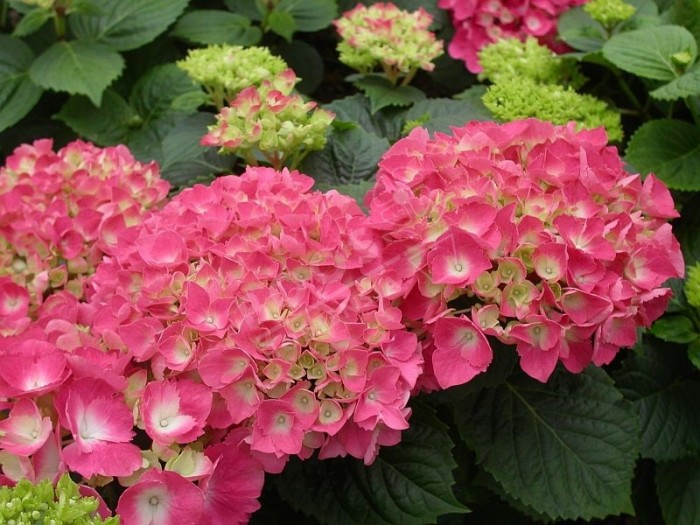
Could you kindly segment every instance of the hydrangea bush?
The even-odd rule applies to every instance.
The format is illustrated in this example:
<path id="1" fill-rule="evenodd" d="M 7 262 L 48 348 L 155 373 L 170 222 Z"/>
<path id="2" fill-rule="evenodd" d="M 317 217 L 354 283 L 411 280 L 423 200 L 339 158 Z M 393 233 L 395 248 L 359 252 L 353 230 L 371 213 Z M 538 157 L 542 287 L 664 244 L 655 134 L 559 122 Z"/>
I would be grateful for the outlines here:
<path id="1" fill-rule="evenodd" d="M 229 1 L 213 4 L 185 0 L 0 2 L 0 488 L 0 523 L 120 523 L 124 525 L 222 525 L 234 523 L 556 523 L 690 525 L 699 521 L 700 423 L 693 400 L 700 396 L 700 248 L 697 240 L 699 115 L 697 71 L 700 9 L 694 2 L 546 0 L 356 2 L 352 0 Z"/>

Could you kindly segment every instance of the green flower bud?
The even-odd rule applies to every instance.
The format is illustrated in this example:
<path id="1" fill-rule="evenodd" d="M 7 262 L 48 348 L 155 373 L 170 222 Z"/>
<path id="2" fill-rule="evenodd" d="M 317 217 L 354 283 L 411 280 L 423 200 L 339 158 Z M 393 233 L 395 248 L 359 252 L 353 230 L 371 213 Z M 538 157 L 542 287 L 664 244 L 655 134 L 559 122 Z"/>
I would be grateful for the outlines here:
<path id="1" fill-rule="evenodd" d="M 575 64 L 558 56 L 548 48 L 539 44 L 535 38 L 529 37 L 523 42 L 516 38 L 504 38 L 486 46 L 479 52 L 479 60 L 484 70 L 480 76 L 494 83 L 513 77 L 524 77 L 539 83 L 554 84 L 560 84 L 564 83 L 576 87 L 581 85 L 585 79 L 579 72 Z"/>
<path id="2" fill-rule="evenodd" d="M 700 309 L 700 263 L 696 263 L 696 264 L 687 268 L 686 280 L 684 287 L 686 298 L 689 304 L 695 308 Z"/>
<path id="3" fill-rule="evenodd" d="M 611 29 L 620 23 L 627 20 L 633 16 L 636 11 L 636 7 L 627 3 L 623 0 L 592 0 L 582 7 L 586 13 L 606 28 Z"/>
<path id="4" fill-rule="evenodd" d="M 490 86 L 482 99 L 485 105 L 498 119 L 506 122 L 533 117 L 561 125 L 574 121 L 578 123 L 579 127 L 589 129 L 601 126 L 605 127 L 610 141 L 620 141 L 623 135 L 619 113 L 609 108 L 606 103 L 590 95 L 580 94 L 571 88 L 558 85 L 539 84 L 528 78 L 511 77 L 507 80 Z"/>

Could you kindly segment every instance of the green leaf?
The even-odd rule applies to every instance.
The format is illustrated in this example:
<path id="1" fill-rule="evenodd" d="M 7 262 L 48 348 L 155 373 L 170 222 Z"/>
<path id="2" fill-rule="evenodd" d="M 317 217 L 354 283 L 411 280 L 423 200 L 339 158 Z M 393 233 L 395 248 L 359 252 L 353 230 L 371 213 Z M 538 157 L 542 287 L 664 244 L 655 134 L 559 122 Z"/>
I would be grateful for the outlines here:
<path id="1" fill-rule="evenodd" d="M 100 106 L 102 94 L 106 87 L 119 76 L 124 66 L 124 62 L 121 56 L 116 52 L 99 44 L 80 40 L 67 42 L 63 41 L 58 42 L 44 52 L 34 61 L 29 70 L 30 77 L 37 84 L 44 88 L 76 94 L 87 95 L 95 106 Z"/>
<path id="2" fill-rule="evenodd" d="M 664 13 L 664 20 L 668 23 L 682 26 L 689 30 L 695 37 L 696 41 L 700 41 L 700 3 L 695 0 L 673 0 L 672 6 L 668 11 Z"/>
<path id="3" fill-rule="evenodd" d="M 69 25 L 74 34 L 79 38 L 103 44 L 116 50 L 123 51 L 137 48 L 153 40 L 167 29 L 182 13 L 188 4 L 188 0 L 93 0 L 93 4 L 99 11 L 95 14 L 77 14 L 69 16 Z"/>
<path id="4" fill-rule="evenodd" d="M 242 15 L 220 10 L 198 10 L 187 13 L 179 19 L 173 30 L 172 35 L 194 43 L 203 44 L 225 44 L 247 46 L 256 45 L 260 40 L 263 32 L 257 27 L 251 25 L 251 20 Z"/>
<path id="5" fill-rule="evenodd" d="M 607 39 L 606 31 L 601 24 L 594 20 L 580 7 L 576 7 L 565 12 L 559 17 L 558 26 L 559 37 L 573 48 L 580 51 L 591 52 L 601 50 Z"/>
<path id="6" fill-rule="evenodd" d="M 641 452 L 643 456 L 659 461 L 676 459 L 686 456 L 694 451 L 700 451 L 700 412 L 698 412 L 696 399 L 700 399 L 700 383 L 685 378 L 692 369 L 681 349 L 667 345 L 652 346 L 653 341 L 645 341 L 640 352 L 625 360 L 622 368 L 615 373 L 616 382 L 626 398 L 630 400 L 639 417 L 641 432 Z"/>
<path id="7" fill-rule="evenodd" d="M 338 14 L 335 0 L 281 0 L 276 6 L 274 11 L 289 13 L 294 18 L 296 30 L 304 32 L 311 32 L 320 30 L 328 27 Z"/>
<path id="8" fill-rule="evenodd" d="M 653 172 L 671 188 L 680 190 L 695 191 L 700 190 L 700 128 L 692 124 L 683 121 L 667 119 L 661 119 L 648 122 L 641 126 L 629 141 L 626 153 L 626 159 L 634 168 L 642 173 Z"/>
<path id="9" fill-rule="evenodd" d="M 342 99 L 338 99 L 324 106 L 336 114 L 334 123 L 345 122 L 359 125 L 367 132 L 393 141 L 399 138 L 405 115 L 405 109 L 388 107 L 373 114 L 370 109 L 370 104 L 368 98 L 360 94 L 356 94 Z"/>
<path id="10" fill-rule="evenodd" d="M 458 428 L 469 446 L 475 450 L 477 462 L 496 479 L 506 492 L 537 512 L 549 515 L 553 518 L 588 519 L 632 511 L 630 495 L 638 442 L 636 418 L 633 411 L 604 371 L 596 368 L 589 368 L 577 376 L 561 370 L 546 385 L 521 375 L 494 388 L 485 389 L 472 404 L 473 410 L 456 410 Z"/>
<path id="11" fill-rule="evenodd" d="M 355 525 L 362 523 L 377 525 L 416 525 L 434 522 L 439 516 L 450 513 L 463 513 L 467 510 L 455 499 L 451 488 L 453 481 L 451 470 L 456 466 L 451 454 L 453 444 L 447 432 L 447 427 L 426 407 L 417 404 L 410 420 L 411 426 L 403 435 L 400 445 L 382 448 L 378 458 L 368 468 L 356 459 L 297 461 L 291 461 L 277 480 L 277 488 L 281 496 L 294 508 L 314 517 L 322 523 L 336 525 Z"/>
<path id="12" fill-rule="evenodd" d="M 12 33 L 12 35 L 18 37 L 30 35 L 40 29 L 52 16 L 52 11 L 41 8 L 37 8 L 30 11 L 22 17 Z"/>
<path id="13" fill-rule="evenodd" d="M 254 21 L 261 21 L 266 13 L 263 4 L 258 0 L 224 0 L 224 3 L 229 10 L 233 12 L 244 16 Z"/>
<path id="14" fill-rule="evenodd" d="M 0 34 L 0 131 L 10 127 L 23 118 L 36 104 L 41 96 L 43 90 L 29 79 L 28 71 L 34 59 L 34 55 L 30 48 L 19 39 Z"/>
<path id="15" fill-rule="evenodd" d="M 696 339 L 688 345 L 687 352 L 688 357 L 692 364 L 698 369 L 700 369 L 700 339 Z"/>
<path id="16" fill-rule="evenodd" d="M 693 458 L 669 463 L 662 463 L 657 466 L 657 490 L 664 519 L 667 525 L 697 525 L 700 521 L 700 458 Z"/>
<path id="17" fill-rule="evenodd" d="M 420 90 L 411 86 L 395 86 L 387 79 L 381 76 L 371 75 L 365 75 L 354 81 L 354 85 L 363 91 L 370 101 L 370 108 L 372 113 L 375 113 L 381 109 L 390 106 L 399 106 L 404 107 L 409 106 L 425 98 L 425 94 Z"/>
<path id="18" fill-rule="evenodd" d="M 55 116 L 66 124 L 79 135 L 101 146 L 107 146 L 126 142 L 131 127 L 140 120 L 137 114 L 122 97 L 111 89 L 107 89 L 104 93 L 101 106 L 97 107 L 85 96 L 72 96 Z"/>
<path id="19" fill-rule="evenodd" d="M 208 113 L 196 113 L 179 121 L 175 127 L 164 137 L 162 145 L 163 149 L 163 154 L 162 169 L 165 171 L 178 162 L 195 159 L 203 154 L 208 149 L 200 144 L 200 140 L 207 132 L 207 126 L 213 124 L 215 120 L 214 114 Z"/>
<path id="20" fill-rule="evenodd" d="M 276 9 L 269 14 L 267 21 L 267 27 L 273 32 L 281 36 L 289 42 L 292 38 L 292 36 L 297 29 L 297 25 L 295 19 L 290 13 Z"/>
<path id="21" fill-rule="evenodd" d="M 133 89 L 130 98 L 130 103 L 146 123 L 159 117 L 170 111 L 180 111 L 190 113 L 194 112 L 197 106 L 183 104 L 183 97 L 199 97 L 198 100 L 203 100 L 198 96 L 203 90 L 190 80 L 186 73 L 172 63 L 152 68 L 142 77 L 138 80 Z"/>
<path id="22" fill-rule="evenodd" d="M 426 115 L 428 119 L 421 125 L 430 131 L 449 132 L 451 127 L 460 127 L 472 120 L 492 120 L 491 114 L 483 105 L 480 100 L 473 102 L 465 100 L 457 100 L 441 98 L 432 98 L 419 101 L 409 109 L 406 115 L 406 120 L 419 120 Z"/>
<path id="23" fill-rule="evenodd" d="M 684 344 L 689 343 L 697 339 L 700 335 L 696 331 L 694 324 L 688 317 L 681 315 L 666 315 L 655 322 L 652 327 L 652 333 L 657 337 L 665 341 Z"/>
<path id="24" fill-rule="evenodd" d="M 657 99 L 670 101 L 691 96 L 696 96 L 700 95 L 700 67 L 697 63 L 693 68 L 674 80 L 650 92 L 651 96 Z"/>
<path id="25" fill-rule="evenodd" d="M 370 180 L 377 170 L 377 165 L 382 155 L 390 147 L 387 139 L 378 137 L 359 128 L 342 131 L 333 131 L 324 149 L 310 154 L 303 161 L 300 169 L 317 181 L 332 184 L 339 184 L 354 183 L 364 180 Z"/>
<path id="26" fill-rule="evenodd" d="M 618 67 L 623 70 L 645 78 L 668 81 L 673 80 L 682 73 L 674 63 L 671 57 L 677 53 L 688 52 L 692 58 L 691 63 L 695 60 L 697 53 L 697 44 L 692 34 L 684 27 L 667 25 L 667 26 L 650 27 L 621 33 L 612 37 L 603 47 L 603 54 L 605 58 Z"/>
<path id="27" fill-rule="evenodd" d="M 305 94 L 311 94 L 321 83 L 323 79 L 324 69 L 323 59 L 315 47 L 305 42 L 297 40 L 290 42 L 285 42 L 275 48 L 276 51 L 294 71 L 301 80 L 294 88 Z"/>

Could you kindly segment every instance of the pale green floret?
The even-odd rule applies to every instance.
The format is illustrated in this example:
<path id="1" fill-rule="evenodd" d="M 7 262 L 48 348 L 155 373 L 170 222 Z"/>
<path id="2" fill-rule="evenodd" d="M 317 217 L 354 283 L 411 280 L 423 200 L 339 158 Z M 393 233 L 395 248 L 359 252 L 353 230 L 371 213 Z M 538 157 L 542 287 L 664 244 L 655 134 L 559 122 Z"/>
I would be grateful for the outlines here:
<path id="1" fill-rule="evenodd" d="M 95 513 L 99 504 L 98 499 L 91 497 L 81 497 L 78 487 L 70 478 L 68 474 L 64 474 L 55 487 L 46 479 L 35 485 L 25 479 L 19 481 L 15 487 L 0 487 L 0 524 L 7 524 L 11 523 L 33 525 L 45 524 L 66 525 L 119 525 L 120 521 L 118 517 L 103 519 Z"/>
<path id="2" fill-rule="evenodd" d="M 608 29 L 614 28 L 618 24 L 631 18 L 636 13 L 636 7 L 622 0 L 593 0 L 584 5 L 583 9 L 592 18 Z"/>
<path id="3" fill-rule="evenodd" d="M 688 267 L 684 289 L 687 301 L 692 306 L 700 310 L 700 263 L 696 263 L 695 265 Z"/>
<path id="4" fill-rule="evenodd" d="M 479 52 L 479 61 L 483 68 L 480 78 L 496 83 L 512 77 L 526 77 L 536 82 L 549 84 L 566 83 L 575 87 L 581 85 L 584 79 L 580 74 L 574 64 L 558 56 L 548 48 L 539 44 L 535 38 L 528 37 L 524 42 L 516 38 L 504 38 L 486 46 Z"/>
<path id="5" fill-rule="evenodd" d="M 193 81 L 203 86 L 217 107 L 222 107 L 226 101 L 231 99 L 244 88 L 251 86 L 260 86 L 264 80 L 269 80 L 288 68 L 284 60 L 273 55 L 267 47 L 248 47 L 225 45 L 211 45 L 205 48 L 190 50 L 186 58 L 177 62 L 177 66 L 184 70 Z"/>
<path id="6" fill-rule="evenodd" d="M 490 86 L 482 99 L 487 108 L 493 113 L 496 118 L 505 122 L 532 117 L 562 125 L 574 120 L 582 128 L 588 129 L 605 126 L 610 141 L 620 141 L 623 135 L 619 114 L 608 107 L 606 103 L 590 95 L 580 94 L 571 88 L 557 85 L 539 84 L 527 78 L 512 78 L 506 81 Z"/>

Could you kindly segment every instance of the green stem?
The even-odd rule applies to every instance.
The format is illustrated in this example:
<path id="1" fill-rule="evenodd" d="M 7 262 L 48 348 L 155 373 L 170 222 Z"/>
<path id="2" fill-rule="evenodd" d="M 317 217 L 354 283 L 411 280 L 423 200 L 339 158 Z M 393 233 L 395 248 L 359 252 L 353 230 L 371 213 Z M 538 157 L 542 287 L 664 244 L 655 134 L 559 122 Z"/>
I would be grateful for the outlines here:
<path id="1" fill-rule="evenodd" d="M 417 68 L 413 68 L 409 73 L 402 81 L 401 84 L 403 86 L 407 86 L 412 80 L 415 76 L 417 72 Z"/>
<path id="2" fill-rule="evenodd" d="M 642 105 L 639 100 L 630 87 L 620 72 L 615 70 L 614 73 L 622 90 L 635 108 L 641 109 Z"/>
<path id="3" fill-rule="evenodd" d="M 56 34 L 59 40 L 63 40 L 65 38 L 66 28 L 66 23 L 65 8 L 61 7 L 57 7 L 54 11 L 53 18 L 54 26 Z"/>

